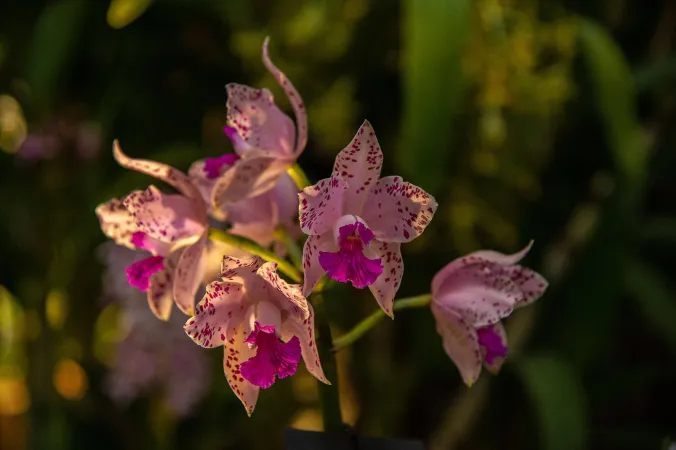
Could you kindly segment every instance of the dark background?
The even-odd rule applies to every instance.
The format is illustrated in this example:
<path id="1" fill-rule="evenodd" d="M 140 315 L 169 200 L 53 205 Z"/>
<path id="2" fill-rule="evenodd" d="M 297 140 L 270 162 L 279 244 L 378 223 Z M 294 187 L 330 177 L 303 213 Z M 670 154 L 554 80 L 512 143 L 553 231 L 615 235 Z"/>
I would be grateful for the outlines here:
<path id="1" fill-rule="evenodd" d="M 0 9 L 0 271 L 0 449 L 258 449 L 281 448 L 283 428 L 321 429 L 315 381 L 303 370 L 261 394 L 255 414 L 249 419 L 221 373 L 221 351 L 188 347 L 211 367 L 199 376 L 204 390 L 192 393 L 194 407 L 178 412 L 167 399 L 196 380 L 164 368 L 125 404 L 111 400 L 107 380 L 117 361 L 125 359 L 120 305 L 103 282 L 102 234 L 93 211 L 98 203 L 146 186 L 151 179 L 116 166 L 109 148 L 116 137 L 129 155 L 164 161 L 186 170 L 192 161 L 232 150 L 221 129 L 225 122 L 225 83 L 236 82 L 271 88 L 283 109 L 289 105 L 260 62 L 261 41 L 269 35 L 272 58 L 295 84 L 309 107 L 310 143 L 299 161 L 313 181 L 327 176 L 336 153 L 347 144 L 364 118 L 373 124 L 385 154 L 384 175 L 399 174 L 433 194 L 441 205 L 425 235 L 404 247 L 406 270 L 399 297 L 428 292 L 432 275 L 453 258 L 484 247 L 512 253 L 534 238 L 535 246 L 524 262 L 549 278 L 551 287 L 540 301 L 507 319 L 511 353 L 499 377 L 486 374 L 469 390 L 444 352 L 427 309 L 402 311 L 338 356 L 344 418 L 364 435 L 422 439 L 433 449 L 666 449 L 676 436 L 676 301 L 673 258 L 676 250 L 676 2 L 668 0 L 221 0 L 71 0 L 41 1 L 1 0 Z M 334 291 L 336 334 L 343 332 L 377 307 L 370 296 L 346 289 Z M 169 342 L 161 350 L 171 357 L 178 347 Z"/>

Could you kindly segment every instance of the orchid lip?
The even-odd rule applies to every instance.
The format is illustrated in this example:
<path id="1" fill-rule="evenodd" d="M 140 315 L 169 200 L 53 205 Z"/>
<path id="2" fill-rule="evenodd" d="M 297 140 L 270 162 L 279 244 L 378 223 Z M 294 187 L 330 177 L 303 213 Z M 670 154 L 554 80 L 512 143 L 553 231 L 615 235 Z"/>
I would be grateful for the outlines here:
<path id="1" fill-rule="evenodd" d="M 236 154 L 229 153 L 213 158 L 206 158 L 204 161 L 204 166 L 203 170 L 208 179 L 213 179 L 217 178 L 221 175 L 223 167 L 228 167 L 233 165 L 240 157 Z"/>
<path id="2" fill-rule="evenodd" d="M 273 385 L 276 378 L 284 378 L 292 375 L 296 372 L 301 356 L 300 339 L 294 335 L 289 341 L 285 342 L 278 338 L 275 325 L 262 325 L 256 321 L 253 330 L 244 342 L 256 349 L 256 355 L 248 360 L 241 364 L 240 372 L 243 378 L 255 386 L 265 389 Z"/>
<path id="3" fill-rule="evenodd" d="M 130 285 L 139 289 L 144 292 L 149 290 L 150 285 L 150 277 L 155 273 L 164 269 L 164 257 L 160 256 L 152 256 L 136 262 L 127 268 L 126 269 L 127 278 Z"/>
<path id="4" fill-rule="evenodd" d="M 485 350 L 484 361 L 491 366 L 496 358 L 504 358 L 507 354 L 507 347 L 504 345 L 501 337 L 495 330 L 493 326 L 479 328 L 477 331 L 478 339 L 480 346 Z"/>

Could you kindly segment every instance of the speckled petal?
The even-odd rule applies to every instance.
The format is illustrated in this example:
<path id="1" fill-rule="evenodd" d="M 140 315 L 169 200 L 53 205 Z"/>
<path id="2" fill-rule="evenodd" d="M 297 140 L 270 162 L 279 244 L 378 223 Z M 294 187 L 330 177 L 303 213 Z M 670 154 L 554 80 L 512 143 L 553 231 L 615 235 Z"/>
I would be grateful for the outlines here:
<path id="1" fill-rule="evenodd" d="M 322 267 L 319 261 L 319 251 L 334 251 L 338 248 L 333 237 L 332 233 L 328 232 L 320 236 L 309 236 L 304 245 L 303 250 L 303 264 L 304 278 L 303 295 L 309 296 L 317 283 L 326 272 Z"/>
<path id="2" fill-rule="evenodd" d="M 183 253 L 184 248 L 180 248 L 168 255 L 164 260 L 164 270 L 153 274 L 150 279 L 150 286 L 147 294 L 147 298 L 150 309 L 157 318 L 164 321 L 169 321 L 174 303 L 173 298 L 173 290 L 174 274 L 177 265 Z"/>
<path id="3" fill-rule="evenodd" d="M 292 336 L 296 336 L 300 339 L 302 356 L 308 371 L 320 381 L 326 384 L 331 384 L 325 377 L 321 364 L 315 340 L 314 327 L 314 312 L 311 305 L 308 303 L 308 315 L 305 319 L 298 316 L 291 316 L 282 324 L 282 339 L 289 340 Z"/>
<path id="4" fill-rule="evenodd" d="M 273 76 L 277 82 L 283 89 L 295 113 L 297 131 L 296 136 L 296 142 L 294 152 L 296 158 L 302 153 L 307 143 L 307 113 L 301 97 L 294 86 L 284 73 L 279 70 L 272 62 L 269 57 L 268 47 L 269 39 L 266 38 L 263 45 L 262 52 L 262 60 L 267 69 Z"/>
<path id="5" fill-rule="evenodd" d="M 215 281 L 208 285 L 204 296 L 195 309 L 195 315 L 185 322 L 184 329 L 190 338 L 202 347 L 211 348 L 225 345 L 227 340 L 233 337 L 243 320 L 244 314 L 248 306 L 243 300 L 243 288 L 241 284 L 237 283 Z"/>
<path id="6" fill-rule="evenodd" d="M 487 360 L 484 357 L 484 366 L 488 371 L 494 375 L 498 373 L 504 363 L 505 357 L 500 357 L 496 356 L 492 358 L 492 362 L 489 364 Z M 497 322 L 497 323 L 491 326 L 494 333 L 500 338 L 502 342 L 502 346 L 506 348 L 508 347 L 507 337 L 505 329 L 501 322 Z"/>
<path id="7" fill-rule="evenodd" d="M 275 156 L 288 156 L 293 154 L 295 141 L 295 128 L 292 120 L 275 105 L 273 96 L 268 89 L 257 89 L 243 85 L 232 83 L 226 86 L 228 98 L 227 105 L 227 115 L 228 125 L 236 130 L 239 137 L 249 146 L 254 149 L 264 150 Z M 246 151 L 242 152 L 243 146 L 236 146 L 235 150 L 239 153 L 245 155 Z"/>
<path id="8" fill-rule="evenodd" d="M 140 172 L 166 182 L 174 187 L 185 196 L 196 202 L 197 206 L 204 208 L 204 212 L 206 207 L 198 190 L 192 183 L 189 177 L 180 171 L 168 165 L 154 161 L 130 158 L 122 151 L 116 139 L 113 144 L 113 151 L 116 161 L 123 167 Z"/>
<path id="9" fill-rule="evenodd" d="M 238 161 L 218 179 L 213 187 L 212 196 L 213 209 L 220 210 L 225 208 L 230 204 L 248 198 L 257 196 L 273 188 L 278 179 L 294 161 L 289 158 L 279 158 L 265 154 L 259 153 L 242 159 Z"/>
<path id="10" fill-rule="evenodd" d="M 236 258 L 228 255 L 224 255 L 222 260 L 221 269 L 221 277 L 226 281 L 232 281 L 240 284 L 244 284 L 253 278 L 257 278 L 256 272 L 265 262 L 262 258 L 255 256 L 248 258 Z"/>
<path id="11" fill-rule="evenodd" d="M 218 220 L 224 220 L 224 218 L 219 215 L 218 212 L 213 209 L 212 200 L 212 192 L 217 180 L 208 178 L 204 170 L 205 160 L 198 160 L 193 163 L 188 171 L 188 175 L 193 185 L 198 189 L 203 200 L 208 210 L 209 214 L 214 216 Z"/>
<path id="12" fill-rule="evenodd" d="M 188 315 L 192 315 L 194 311 L 195 295 L 201 283 L 207 262 L 205 251 L 207 236 L 205 232 L 198 241 L 186 247 L 179 261 L 174 275 L 173 294 L 174 300 L 181 311 Z"/>
<path id="13" fill-rule="evenodd" d="M 444 349 L 447 354 L 457 367 L 464 381 L 468 386 L 472 386 L 476 381 L 480 374 L 482 366 L 482 358 L 477 336 L 475 329 L 470 325 L 456 312 L 433 301 L 431 304 L 431 310 L 435 318 L 437 332 L 441 335 Z"/>
<path id="14" fill-rule="evenodd" d="M 244 379 L 240 371 L 242 363 L 254 357 L 256 353 L 255 348 L 250 348 L 245 342 L 248 336 L 248 328 L 245 324 L 241 324 L 233 333 L 224 344 L 224 372 L 230 386 L 233 391 L 240 400 L 249 416 L 253 413 L 259 394 L 260 388 L 253 385 Z"/>
<path id="15" fill-rule="evenodd" d="M 389 243 L 372 240 L 369 250 L 365 254 L 371 258 L 380 258 L 383 268 L 383 272 L 369 288 L 376 299 L 379 305 L 388 316 L 393 317 L 393 306 L 394 298 L 400 285 L 404 269 L 402 256 L 399 243 Z"/>
<path id="16" fill-rule="evenodd" d="M 124 205 L 131 213 L 140 229 L 154 239 L 170 244 L 175 245 L 185 240 L 197 239 L 204 232 L 205 225 L 195 213 L 192 202 L 182 195 L 165 195 L 152 185 L 144 191 L 135 191 L 129 194 L 124 200 Z"/>
<path id="17" fill-rule="evenodd" d="M 363 122 L 350 144 L 337 155 L 334 165 L 332 177 L 339 177 L 345 180 L 349 186 L 344 195 L 345 213 L 360 215 L 368 194 L 379 178 L 382 166 L 383 155 L 374 131 L 368 120 Z"/>
<path id="18" fill-rule="evenodd" d="M 122 201 L 114 198 L 107 202 L 98 205 L 95 211 L 99 219 L 101 228 L 104 234 L 113 240 L 116 244 L 124 246 L 131 249 L 137 248 L 132 242 L 132 238 L 134 234 L 140 231 L 140 229 L 134 220 L 134 217 L 124 205 Z"/>
<path id="19" fill-rule="evenodd" d="M 369 193 L 363 209 L 362 216 L 379 240 L 390 242 L 408 242 L 421 235 L 433 217 L 437 207 L 437 202 L 433 197 L 420 188 L 404 181 L 399 176 L 391 176 L 380 179 Z"/>
<path id="20" fill-rule="evenodd" d="M 309 304 L 306 299 L 302 294 L 300 286 L 295 284 L 290 284 L 280 278 L 276 272 L 277 268 L 277 264 L 273 262 L 267 262 L 257 269 L 257 274 L 272 287 L 271 295 L 277 300 L 281 308 L 301 317 L 305 319 L 309 316 Z"/>
<path id="21" fill-rule="evenodd" d="M 517 265 L 504 268 L 508 277 L 518 286 L 522 293 L 522 297 L 517 302 L 516 308 L 522 307 L 530 304 L 539 298 L 543 295 L 548 286 L 547 280 L 541 275 L 531 269 Z"/>
<path id="22" fill-rule="evenodd" d="M 300 224 L 303 232 L 309 235 L 319 235 L 331 231 L 336 221 L 343 215 L 343 203 L 345 191 L 348 187 L 346 181 L 339 177 L 332 177 L 320 181 L 314 185 L 305 188 L 299 195 L 300 202 L 299 207 Z"/>

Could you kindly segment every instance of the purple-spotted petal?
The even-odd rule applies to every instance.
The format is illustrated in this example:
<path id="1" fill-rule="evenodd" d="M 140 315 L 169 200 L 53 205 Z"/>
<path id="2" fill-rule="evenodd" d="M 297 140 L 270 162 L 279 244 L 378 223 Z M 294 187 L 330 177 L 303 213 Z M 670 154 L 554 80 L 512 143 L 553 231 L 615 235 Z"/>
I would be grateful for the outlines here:
<path id="1" fill-rule="evenodd" d="M 293 159 L 286 157 L 276 157 L 257 152 L 238 161 L 218 179 L 213 187 L 212 196 L 213 207 L 218 210 L 226 208 L 230 204 L 244 199 L 257 196 L 273 188 L 279 178 L 293 162 Z"/>
<path id="2" fill-rule="evenodd" d="M 262 326 L 256 321 L 255 327 L 245 342 L 255 345 L 256 355 L 241 364 L 241 375 L 252 384 L 264 389 L 268 388 L 274 384 L 276 377 L 283 378 L 292 375 L 296 372 L 301 356 L 300 343 L 298 337 L 294 336 L 287 342 L 281 342 L 275 333 L 275 326 Z"/>
<path id="3" fill-rule="evenodd" d="M 348 187 L 346 181 L 339 177 L 332 177 L 320 181 L 316 184 L 305 188 L 299 195 L 300 202 L 299 209 L 300 223 L 302 231 L 309 235 L 320 235 L 331 230 L 335 223 L 343 215 L 343 201 L 345 192 Z"/>
<path id="4" fill-rule="evenodd" d="M 447 354 L 456 365 L 465 383 L 469 386 L 473 385 L 480 375 L 482 364 L 482 358 L 476 330 L 462 318 L 460 314 L 438 303 L 433 300 L 431 304 L 431 310 L 435 318 L 437 332 L 441 335 L 444 349 Z"/>
<path id="5" fill-rule="evenodd" d="M 266 38 L 263 45 L 262 52 L 262 60 L 265 66 L 275 79 L 280 86 L 284 91 L 294 111 L 297 131 L 294 152 L 296 159 L 303 151 L 307 142 L 307 113 L 304 104 L 300 95 L 294 86 L 284 73 L 279 70 L 272 62 L 269 57 L 268 46 L 269 38 Z"/>
<path id="6" fill-rule="evenodd" d="M 124 205 L 122 201 L 114 198 L 107 202 L 97 206 L 96 213 L 99 219 L 101 228 L 104 234 L 114 240 L 115 243 L 132 249 L 137 248 L 132 241 L 133 234 L 140 231 L 131 213 Z"/>
<path id="7" fill-rule="evenodd" d="M 294 336 L 298 337 L 300 341 L 302 356 L 308 371 L 320 381 L 326 384 L 331 384 L 325 377 L 321 364 L 315 340 L 314 329 L 314 312 L 312 307 L 308 302 L 308 314 L 305 319 L 298 315 L 289 315 L 283 324 L 282 331 L 282 338 L 288 341 Z"/>
<path id="8" fill-rule="evenodd" d="M 184 195 L 195 202 L 198 208 L 204 208 L 201 214 L 205 214 L 206 206 L 201 200 L 201 196 L 198 190 L 193 184 L 188 176 L 180 171 L 170 166 L 158 162 L 131 158 L 124 154 L 116 139 L 113 144 L 113 151 L 116 161 L 123 167 L 143 173 L 163 181 L 171 185 Z"/>
<path id="9" fill-rule="evenodd" d="M 437 208 L 437 202 L 433 197 L 420 188 L 404 181 L 399 176 L 384 177 L 376 183 L 369 192 L 363 209 L 362 216 L 379 240 L 391 242 L 408 242 L 422 234 L 426 227 L 432 219 Z"/>
<path id="10" fill-rule="evenodd" d="M 522 298 L 518 300 L 515 308 L 526 306 L 536 300 L 543 295 L 548 286 L 547 280 L 541 275 L 531 269 L 517 265 L 504 268 L 505 272 L 510 279 L 518 286 L 522 293 Z"/>
<path id="11" fill-rule="evenodd" d="M 221 269 L 221 277 L 226 281 L 230 281 L 242 284 L 250 282 L 253 278 L 257 278 L 256 272 L 265 262 L 262 258 L 255 256 L 248 258 L 237 258 L 225 255 L 224 255 L 222 260 Z"/>
<path id="12" fill-rule="evenodd" d="M 243 320 L 244 314 L 247 306 L 243 300 L 243 290 L 242 285 L 237 283 L 216 281 L 209 284 L 203 298 L 196 307 L 194 316 L 186 321 L 184 329 L 190 338 L 202 347 L 211 348 L 227 344 L 227 341 L 232 339 Z"/>
<path id="13" fill-rule="evenodd" d="M 394 298 L 400 285 L 404 269 L 402 256 L 399 243 L 389 243 L 375 240 L 371 243 L 370 248 L 367 252 L 367 256 L 380 258 L 383 268 L 383 272 L 369 288 L 379 305 L 388 316 L 393 317 L 393 306 Z"/>
<path id="14" fill-rule="evenodd" d="M 494 374 L 498 373 L 504 361 L 508 351 L 507 346 L 507 338 L 505 329 L 501 322 L 498 322 L 490 327 L 480 328 L 477 331 L 478 341 L 480 345 L 484 362 L 484 367 L 490 372 Z"/>
<path id="15" fill-rule="evenodd" d="M 368 194 L 379 178 L 382 166 L 383 155 L 373 129 L 368 121 L 364 121 L 350 144 L 337 155 L 334 165 L 332 177 L 339 177 L 345 180 L 349 186 L 344 194 L 345 200 L 345 213 L 350 214 L 362 215 L 362 210 Z"/>
<path id="16" fill-rule="evenodd" d="M 124 200 L 124 206 L 130 211 L 141 230 L 154 239 L 170 244 L 175 244 L 185 239 L 198 238 L 204 230 L 206 225 L 194 207 L 194 202 L 181 195 L 164 195 L 153 185 L 144 191 L 135 191 L 129 194 Z"/>
<path id="17" fill-rule="evenodd" d="M 160 256 L 153 256 L 136 262 L 126 268 L 127 277 L 129 284 L 145 292 L 148 291 L 150 283 L 150 277 L 154 274 L 164 269 L 164 257 Z"/>
<path id="18" fill-rule="evenodd" d="M 173 298 L 173 293 L 174 273 L 179 260 L 185 248 L 181 248 L 174 251 L 164 258 L 164 270 L 157 272 L 150 277 L 150 285 L 147 294 L 147 299 L 150 309 L 157 318 L 164 321 L 168 321 L 170 317 L 174 303 Z"/>
<path id="19" fill-rule="evenodd" d="M 250 383 L 242 376 L 241 369 L 242 363 L 250 359 L 255 356 L 256 350 L 248 346 L 245 342 L 248 336 L 247 324 L 241 323 L 224 344 L 224 372 L 230 386 L 233 391 L 242 403 L 249 416 L 253 413 L 259 394 L 260 388 Z"/>
<path id="20" fill-rule="evenodd" d="M 142 231 L 137 231 L 132 234 L 131 239 L 131 243 L 135 248 L 145 250 L 150 252 L 154 255 L 166 255 L 171 249 L 171 245 L 165 243 L 151 237 L 146 233 Z"/>
<path id="21" fill-rule="evenodd" d="M 229 127 L 233 128 L 245 143 L 253 149 L 264 150 L 275 156 L 288 156 L 294 154 L 295 134 L 295 128 L 292 120 L 275 105 L 273 96 L 268 89 L 256 89 L 243 85 L 232 83 L 226 86 L 228 98 L 227 105 L 227 118 Z M 235 149 L 240 153 L 241 145 L 236 145 Z M 236 138 L 232 143 L 237 144 Z"/>
<path id="22" fill-rule="evenodd" d="M 336 245 L 332 233 L 329 232 L 319 236 L 312 235 L 307 238 L 303 248 L 303 264 L 304 278 L 303 295 L 309 296 L 317 283 L 326 272 L 322 267 L 319 261 L 319 254 L 323 251 L 335 251 Z"/>
<path id="23" fill-rule="evenodd" d="M 201 236 L 199 240 L 185 248 L 178 262 L 174 276 L 173 293 L 174 300 L 181 311 L 188 315 L 193 315 L 195 299 L 195 295 L 201 283 L 206 265 L 206 255 L 205 250 L 207 238 L 206 233 Z"/>
<path id="24" fill-rule="evenodd" d="M 267 262 L 257 269 L 256 274 L 273 289 L 266 289 L 269 294 L 276 302 L 279 308 L 300 316 L 305 320 L 309 315 L 309 304 L 303 295 L 300 286 L 295 284 L 289 284 L 277 275 L 277 263 L 271 262 Z"/>

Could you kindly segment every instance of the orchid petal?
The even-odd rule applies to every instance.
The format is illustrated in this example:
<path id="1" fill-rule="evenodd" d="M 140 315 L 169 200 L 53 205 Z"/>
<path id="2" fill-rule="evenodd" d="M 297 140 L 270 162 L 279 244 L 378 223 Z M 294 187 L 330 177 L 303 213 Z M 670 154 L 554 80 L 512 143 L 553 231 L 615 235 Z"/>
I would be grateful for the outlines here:
<path id="1" fill-rule="evenodd" d="M 178 263 L 174 276 L 173 293 L 173 297 L 179 309 L 187 315 L 192 315 L 194 310 L 195 295 L 201 283 L 206 265 L 205 247 L 206 247 L 207 236 L 205 232 L 198 241 L 185 248 Z"/>
<path id="2" fill-rule="evenodd" d="M 205 165 L 205 160 L 197 160 L 190 167 L 188 174 L 192 183 L 200 193 L 202 199 L 205 203 L 209 214 L 214 215 L 217 220 L 224 220 L 224 218 L 219 216 L 218 211 L 213 210 L 212 199 L 212 195 L 213 189 L 216 183 L 217 179 L 209 179 L 204 169 Z"/>
<path id="3" fill-rule="evenodd" d="M 480 375 L 482 364 L 482 358 L 477 336 L 476 330 L 469 324 L 456 312 L 434 301 L 431 304 L 431 310 L 435 318 L 437 331 L 442 337 L 444 350 L 457 367 L 465 383 L 469 386 L 473 385 Z"/>
<path id="4" fill-rule="evenodd" d="M 294 111 L 296 121 L 297 133 L 294 154 L 296 158 L 302 153 L 307 143 L 307 113 L 304 104 L 300 95 L 294 86 L 284 73 L 279 70 L 272 62 L 269 57 L 268 46 L 269 38 L 266 38 L 263 45 L 262 52 L 262 61 L 266 67 L 284 91 Z"/>
<path id="5" fill-rule="evenodd" d="M 294 161 L 288 158 L 280 158 L 257 152 L 255 154 L 239 160 L 218 179 L 213 187 L 212 196 L 212 202 L 215 209 L 220 210 L 225 208 L 230 204 L 241 200 L 259 195 L 273 188 L 278 179 Z"/>
<path id="6" fill-rule="evenodd" d="M 421 235 L 426 227 L 432 219 L 437 208 L 437 202 L 433 197 L 420 188 L 404 181 L 398 176 L 384 177 L 376 183 L 369 193 L 363 209 L 362 216 L 379 240 L 390 242 L 408 242 Z"/>
<path id="7" fill-rule="evenodd" d="M 273 288 L 270 292 L 273 298 L 277 301 L 280 308 L 299 315 L 305 320 L 309 315 L 309 304 L 306 299 L 302 294 L 300 286 L 295 284 L 288 284 L 285 280 L 281 279 L 276 272 L 277 268 L 277 263 L 271 262 L 267 262 L 259 267 L 256 273 Z"/>
<path id="8" fill-rule="evenodd" d="M 477 328 L 489 326 L 510 315 L 516 303 L 523 299 L 519 288 L 505 273 L 502 267 L 485 263 L 464 267 L 451 273 L 437 289 L 432 291 L 432 295 L 439 302 L 459 312 L 467 323 Z"/>
<path id="9" fill-rule="evenodd" d="M 236 258 L 228 255 L 224 255 L 222 260 L 221 269 L 221 277 L 226 281 L 230 281 L 241 284 L 244 284 L 256 277 L 256 272 L 265 262 L 262 258 L 255 256 L 248 258 Z"/>
<path id="10" fill-rule="evenodd" d="M 326 272 L 322 267 L 319 261 L 319 253 L 322 251 L 335 251 L 337 246 L 331 233 L 326 233 L 320 236 L 310 235 L 303 246 L 303 264 L 304 278 L 303 295 L 307 296 L 311 294 L 316 284 Z"/>
<path id="11" fill-rule="evenodd" d="M 506 267 L 505 270 L 507 275 L 519 288 L 521 290 L 522 296 L 517 302 L 515 308 L 523 307 L 530 304 L 543 295 L 548 286 L 547 280 L 541 275 L 531 269 L 517 265 Z"/>
<path id="12" fill-rule="evenodd" d="M 314 185 L 305 188 L 299 194 L 300 203 L 299 210 L 301 230 L 308 235 L 319 235 L 332 230 L 333 225 L 343 214 L 343 201 L 345 193 L 348 187 L 346 181 L 339 177 L 332 177 L 320 181 Z"/>
<path id="13" fill-rule="evenodd" d="M 432 292 L 438 291 L 441 285 L 448 276 L 457 270 L 463 267 L 480 263 L 491 263 L 506 267 L 517 263 L 526 255 L 532 246 L 533 242 L 532 240 L 525 248 L 518 252 L 510 255 L 503 254 L 492 250 L 485 250 L 477 251 L 456 259 L 449 263 L 436 274 L 432 282 Z"/>
<path id="14" fill-rule="evenodd" d="M 349 145 L 338 154 L 335 160 L 332 178 L 342 178 L 348 183 L 349 187 L 344 195 L 345 213 L 361 215 L 367 197 L 371 189 L 379 179 L 382 166 L 383 154 L 372 127 L 368 121 L 364 121 Z"/>
<path id="15" fill-rule="evenodd" d="M 399 287 L 403 274 L 404 266 L 399 243 L 391 243 L 372 240 L 367 256 L 372 257 L 380 258 L 383 269 L 382 273 L 369 288 L 376 299 L 379 305 L 387 315 L 393 318 L 393 306 L 394 298 Z"/>
<path id="16" fill-rule="evenodd" d="M 315 340 L 314 329 L 314 312 L 311 305 L 308 302 L 308 314 L 306 318 L 302 319 L 297 316 L 291 316 L 283 323 L 282 338 L 287 341 L 296 335 L 300 340 L 302 356 L 308 371 L 320 381 L 326 384 L 331 384 L 325 377 L 321 364 Z"/>
<path id="17" fill-rule="evenodd" d="M 491 373 L 495 375 L 499 372 L 504 362 L 505 358 L 504 356 L 494 356 L 490 364 L 487 358 L 484 357 L 484 367 Z M 507 349 L 507 336 L 505 328 L 501 322 L 497 322 L 491 326 L 494 333 L 496 335 L 500 338 L 503 347 Z"/>
<path id="18" fill-rule="evenodd" d="M 165 195 L 152 185 L 144 191 L 135 191 L 129 194 L 124 200 L 124 206 L 130 211 L 139 227 L 152 238 L 170 244 L 175 244 L 182 240 L 195 238 L 201 235 L 205 227 L 204 223 L 194 210 L 194 202 L 181 195 Z"/>
<path id="19" fill-rule="evenodd" d="M 242 403 L 249 416 L 253 413 L 259 394 L 260 388 L 253 385 L 244 379 L 240 371 L 242 363 L 256 356 L 256 348 L 250 348 L 245 342 L 248 336 L 248 326 L 242 322 L 224 344 L 224 372 L 229 384 L 233 391 Z"/>
<path id="20" fill-rule="evenodd" d="M 215 281 L 208 285 L 204 297 L 196 307 L 195 316 L 186 321 L 184 327 L 185 332 L 194 342 L 203 347 L 210 348 L 224 345 L 236 334 L 236 330 L 240 325 L 245 312 L 245 305 L 243 301 L 243 289 L 241 284 L 236 283 Z"/>
<path id="21" fill-rule="evenodd" d="M 154 161 L 130 158 L 121 149 L 116 139 L 113 144 L 113 151 L 116 161 L 123 167 L 143 173 L 163 181 L 171 185 L 184 195 L 197 203 L 197 205 L 206 208 L 202 201 L 202 198 L 198 190 L 192 183 L 189 177 L 180 171 L 168 165 Z"/>
<path id="22" fill-rule="evenodd" d="M 174 274 L 177 265 L 185 249 L 181 247 L 164 258 L 164 270 L 157 272 L 150 277 L 150 285 L 147 294 L 147 298 L 150 309 L 157 318 L 164 321 L 169 321 L 174 303 L 173 298 L 173 292 Z"/>
<path id="23" fill-rule="evenodd" d="M 133 235 L 140 230 L 131 213 L 124 205 L 122 201 L 114 198 L 107 202 L 97 206 L 96 213 L 99 219 L 102 231 L 107 236 L 113 239 L 116 244 L 124 246 L 131 249 L 137 248 L 132 242 Z"/>

